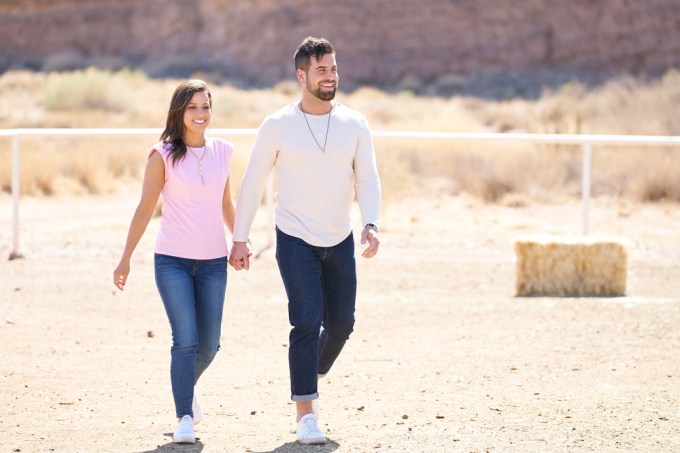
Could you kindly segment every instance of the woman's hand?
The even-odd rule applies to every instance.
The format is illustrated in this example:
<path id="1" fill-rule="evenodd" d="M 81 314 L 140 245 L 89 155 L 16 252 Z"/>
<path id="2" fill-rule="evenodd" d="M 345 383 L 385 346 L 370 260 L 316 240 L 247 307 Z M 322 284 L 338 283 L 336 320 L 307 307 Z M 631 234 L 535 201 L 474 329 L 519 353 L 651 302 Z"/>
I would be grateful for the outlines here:
<path id="1" fill-rule="evenodd" d="M 233 242 L 233 243 L 229 259 L 229 264 L 236 270 L 243 270 L 241 269 L 249 270 L 249 260 L 252 255 L 251 247 L 249 241 L 247 242 Z"/>
<path id="2" fill-rule="evenodd" d="M 130 266 L 128 262 L 121 261 L 113 273 L 113 282 L 116 287 L 120 290 L 124 290 L 124 286 L 130 271 Z"/>

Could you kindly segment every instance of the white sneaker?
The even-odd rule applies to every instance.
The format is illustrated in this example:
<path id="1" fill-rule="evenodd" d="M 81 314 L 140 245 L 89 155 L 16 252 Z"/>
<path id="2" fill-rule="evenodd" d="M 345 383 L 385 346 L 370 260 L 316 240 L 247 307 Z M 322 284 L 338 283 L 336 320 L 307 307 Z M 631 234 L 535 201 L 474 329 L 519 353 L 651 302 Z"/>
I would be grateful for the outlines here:
<path id="1" fill-rule="evenodd" d="M 202 413 L 198 400 L 197 396 L 194 394 L 193 400 L 192 403 L 193 421 L 194 425 L 199 424 L 202 419 Z"/>
<path id="2" fill-rule="evenodd" d="M 311 400 L 312 405 L 313 415 L 316 416 L 318 422 L 319 416 L 319 399 L 317 398 L 318 399 Z M 293 421 L 293 425 L 291 428 L 291 432 L 294 433 L 297 431 L 297 415 L 295 414 L 294 413 L 292 417 Z"/>
<path id="3" fill-rule="evenodd" d="M 191 415 L 184 415 L 178 424 L 176 429 L 173 435 L 173 443 L 186 443 L 195 444 L 195 437 L 194 424 Z"/>
<path id="4" fill-rule="evenodd" d="M 318 445 L 326 443 L 326 438 L 320 431 L 317 426 L 317 417 L 313 414 L 307 414 L 301 418 L 297 425 L 297 441 L 302 444 L 307 444 Z"/>

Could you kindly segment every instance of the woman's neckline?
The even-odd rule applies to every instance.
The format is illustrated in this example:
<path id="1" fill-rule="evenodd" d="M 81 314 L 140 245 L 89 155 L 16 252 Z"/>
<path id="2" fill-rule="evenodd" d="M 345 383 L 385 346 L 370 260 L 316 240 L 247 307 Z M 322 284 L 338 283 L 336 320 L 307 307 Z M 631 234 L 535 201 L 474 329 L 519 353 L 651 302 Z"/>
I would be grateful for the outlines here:
<path id="1" fill-rule="evenodd" d="M 205 145 L 199 146 L 192 146 L 186 145 L 187 148 L 197 150 L 203 149 L 209 145 L 209 139 L 206 137 L 204 144 Z"/>

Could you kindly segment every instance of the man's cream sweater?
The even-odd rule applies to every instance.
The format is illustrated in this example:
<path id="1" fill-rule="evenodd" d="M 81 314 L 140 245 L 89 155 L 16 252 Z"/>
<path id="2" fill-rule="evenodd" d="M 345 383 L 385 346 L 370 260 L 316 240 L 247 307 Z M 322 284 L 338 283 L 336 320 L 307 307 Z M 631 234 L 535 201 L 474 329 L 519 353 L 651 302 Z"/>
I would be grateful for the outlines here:
<path id="1" fill-rule="evenodd" d="M 346 238 L 352 229 L 350 212 L 355 193 L 364 225 L 371 223 L 378 225 L 380 206 L 380 184 L 370 129 L 363 114 L 334 101 L 329 122 L 328 115 L 306 115 L 306 119 L 297 102 L 276 111 L 265 119 L 259 129 L 237 199 L 235 226 L 233 240 L 237 242 L 246 240 L 255 215 L 260 205 L 269 174 L 274 167 L 277 182 L 275 220 L 278 228 L 287 234 L 299 238 L 312 245 L 324 247 L 334 246 Z"/>

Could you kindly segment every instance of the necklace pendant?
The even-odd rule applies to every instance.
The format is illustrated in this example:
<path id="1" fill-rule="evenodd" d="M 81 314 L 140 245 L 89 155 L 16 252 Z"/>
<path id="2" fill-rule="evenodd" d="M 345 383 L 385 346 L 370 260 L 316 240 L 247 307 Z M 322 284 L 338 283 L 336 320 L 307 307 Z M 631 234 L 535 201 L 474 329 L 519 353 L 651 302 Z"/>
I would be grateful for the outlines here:
<path id="1" fill-rule="evenodd" d="M 200 157 L 194 153 L 194 151 L 188 148 L 187 148 L 191 153 L 197 160 L 197 164 L 199 171 L 199 172 L 201 179 L 202 184 L 205 185 L 204 177 L 203 172 L 202 165 L 202 161 L 205 156 L 206 148 L 204 144 L 203 149 L 203 151 Z"/>
<path id="2" fill-rule="evenodd" d="M 323 147 L 321 145 L 317 139 L 310 125 L 305 112 L 302 108 L 301 103 L 299 106 L 308 129 L 317 146 L 321 151 L 323 153 L 325 153 L 329 132 L 331 115 L 333 110 L 333 105 L 328 113 L 328 117 L 327 121 L 326 130 Z"/>

